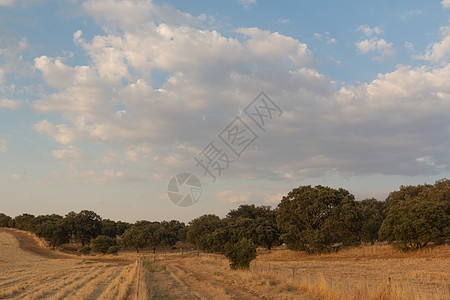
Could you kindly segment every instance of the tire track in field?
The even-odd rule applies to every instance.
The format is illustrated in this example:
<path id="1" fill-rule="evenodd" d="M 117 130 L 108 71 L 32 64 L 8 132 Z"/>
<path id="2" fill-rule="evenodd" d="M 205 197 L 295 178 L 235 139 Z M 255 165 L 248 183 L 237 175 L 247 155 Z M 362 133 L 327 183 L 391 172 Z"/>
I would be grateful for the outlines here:
<path id="1" fill-rule="evenodd" d="M 170 270 L 164 271 L 157 271 L 146 274 L 147 295 L 151 299 L 178 299 L 182 298 L 187 299 L 203 299 L 206 297 L 203 297 L 196 292 L 187 284 L 183 280 L 177 276 Z"/>
<path id="2" fill-rule="evenodd" d="M 176 264 L 171 264 L 172 268 L 179 271 L 185 279 L 188 285 L 193 286 L 199 286 L 204 285 L 207 291 L 211 288 L 211 287 L 215 289 L 219 288 L 224 290 L 226 297 L 230 299 L 237 299 L 241 300 L 254 299 L 269 299 L 261 295 L 257 294 L 240 287 L 235 286 L 216 279 L 209 274 L 211 273 L 192 270 L 186 267 L 181 261 Z"/>
<path id="3" fill-rule="evenodd" d="M 122 266 L 123 267 L 117 267 L 117 269 L 110 277 L 102 279 L 97 285 L 97 289 L 87 298 L 89 299 L 98 299 L 98 298 L 108 287 L 125 269 L 126 271 L 126 268 Z"/>

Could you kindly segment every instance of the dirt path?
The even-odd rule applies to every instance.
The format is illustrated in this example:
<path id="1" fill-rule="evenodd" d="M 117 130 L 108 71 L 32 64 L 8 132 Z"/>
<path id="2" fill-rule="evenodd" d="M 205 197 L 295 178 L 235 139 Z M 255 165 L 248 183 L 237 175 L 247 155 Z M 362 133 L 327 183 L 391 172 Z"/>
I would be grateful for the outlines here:
<path id="1" fill-rule="evenodd" d="M 218 280 L 212 276 L 208 272 L 190 268 L 181 258 L 174 260 L 166 260 L 158 262 L 151 262 L 152 266 L 152 271 L 148 273 L 146 282 L 148 294 L 147 295 L 149 299 L 237 299 L 241 300 L 256 299 L 270 299 L 241 287 L 229 284 L 222 281 Z"/>

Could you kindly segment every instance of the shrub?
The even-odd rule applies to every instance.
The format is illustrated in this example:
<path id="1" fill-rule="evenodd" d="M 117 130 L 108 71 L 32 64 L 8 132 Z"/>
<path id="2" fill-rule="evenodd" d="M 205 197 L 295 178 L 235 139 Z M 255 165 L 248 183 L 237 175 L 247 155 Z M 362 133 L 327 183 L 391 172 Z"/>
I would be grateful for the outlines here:
<path id="1" fill-rule="evenodd" d="M 117 242 L 115 238 L 112 238 L 108 236 L 100 235 L 91 241 L 91 245 L 92 251 L 96 252 L 100 252 L 104 254 L 107 252 L 109 248 L 113 246 L 117 246 Z"/>
<path id="2" fill-rule="evenodd" d="M 241 269 L 248 269 L 252 260 L 256 258 L 256 246 L 252 242 L 245 238 L 243 238 L 237 243 L 230 243 L 226 245 L 225 250 L 225 255 L 230 261 L 230 266 L 232 270 Z"/>
<path id="3" fill-rule="evenodd" d="M 84 255 L 88 255 L 90 253 L 91 249 L 89 246 L 86 246 L 82 248 L 79 250 L 80 253 Z"/>
<path id="4" fill-rule="evenodd" d="M 110 246 L 107 251 L 106 253 L 108 254 L 112 254 L 117 255 L 117 254 L 120 249 L 120 247 L 116 245 L 117 246 Z"/>

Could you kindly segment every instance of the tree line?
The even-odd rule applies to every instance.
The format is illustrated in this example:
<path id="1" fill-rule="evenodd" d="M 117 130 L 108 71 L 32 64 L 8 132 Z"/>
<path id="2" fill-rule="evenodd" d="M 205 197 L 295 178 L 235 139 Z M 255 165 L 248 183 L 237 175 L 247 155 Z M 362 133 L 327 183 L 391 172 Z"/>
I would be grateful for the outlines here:
<path id="1" fill-rule="evenodd" d="M 357 201 L 351 193 L 341 188 L 336 189 L 323 186 L 302 186 L 295 188 L 284 197 L 275 209 L 268 206 L 242 205 L 232 210 L 223 218 L 210 214 L 203 215 L 193 220 L 187 225 L 177 220 L 157 222 L 143 220 L 132 223 L 103 219 L 93 211 L 84 210 L 78 213 L 71 212 L 63 217 L 55 214 L 36 216 L 25 214 L 12 218 L 0 212 L 0 227 L 11 227 L 33 232 L 38 236 L 44 238 L 52 248 L 71 242 L 81 243 L 83 253 L 87 253 L 91 250 L 104 253 L 116 253 L 122 247 L 135 249 L 152 248 L 154 252 L 161 245 L 172 247 L 179 241 L 188 242 L 194 245 L 199 251 L 223 253 L 230 261 L 231 269 L 247 268 L 256 255 L 256 248 L 261 247 L 269 249 L 284 243 L 289 249 L 311 253 L 323 253 L 340 250 L 345 247 L 356 246 L 364 242 L 388 241 L 405 249 L 416 249 L 424 247 L 431 243 L 444 243 L 450 239 L 450 179 L 437 180 L 434 185 L 401 186 L 398 191 L 391 192 L 385 201 L 379 201 L 373 198 Z"/>

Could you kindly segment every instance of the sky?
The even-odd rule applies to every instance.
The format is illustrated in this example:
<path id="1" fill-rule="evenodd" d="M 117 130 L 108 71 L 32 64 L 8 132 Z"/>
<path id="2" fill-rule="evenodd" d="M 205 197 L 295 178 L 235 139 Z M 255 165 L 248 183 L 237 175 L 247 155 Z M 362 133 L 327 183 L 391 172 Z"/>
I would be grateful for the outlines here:
<path id="1" fill-rule="evenodd" d="M 304 185 L 321 185 L 347 189 L 359 200 L 371 197 L 381 200 L 402 185 L 430 183 L 450 176 L 450 0 L 436 1 L 320 1 L 204 0 L 189 1 L 97 0 L 0 0 L 0 211 L 13 217 L 23 213 L 41 214 L 77 212 L 84 209 L 93 210 L 104 218 L 133 222 L 137 220 L 180 220 L 186 222 L 207 212 L 221 216 L 242 204 L 268 205 L 275 207 L 291 189 Z M 182 207 L 173 203 L 168 194 L 169 183 L 186 177 L 184 172 L 200 180 L 193 205 Z M 179 195 L 190 195 L 192 185 L 180 185 Z"/>

